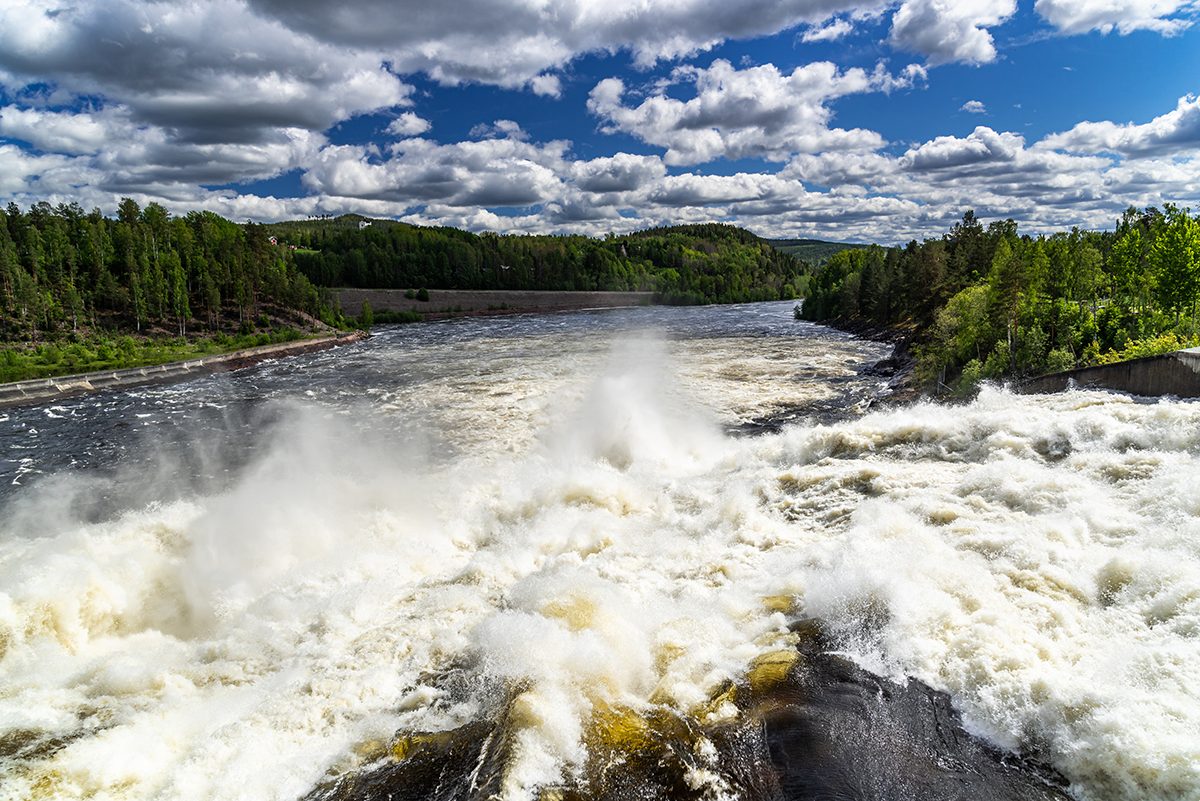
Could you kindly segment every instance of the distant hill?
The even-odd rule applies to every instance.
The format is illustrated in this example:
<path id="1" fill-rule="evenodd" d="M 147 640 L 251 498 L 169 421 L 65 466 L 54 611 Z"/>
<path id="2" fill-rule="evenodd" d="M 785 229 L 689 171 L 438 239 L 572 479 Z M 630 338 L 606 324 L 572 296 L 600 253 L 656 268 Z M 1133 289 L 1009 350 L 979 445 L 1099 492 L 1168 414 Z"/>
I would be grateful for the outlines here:
<path id="1" fill-rule="evenodd" d="M 869 247 L 867 244 L 833 242 L 814 239 L 776 239 L 767 241 L 778 250 L 793 256 L 816 266 L 823 264 L 833 255 L 838 252 Z"/>
<path id="2" fill-rule="evenodd" d="M 263 227 L 269 234 L 284 237 L 293 232 L 321 232 L 352 231 L 374 226 L 381 227 L 392 227 L 397 226 L 411 228 L 416 226 L 394 220 L 370 218 L 357 214 L 344 214 L 339 216 L 321 215 L 302 219 L 288 220 L 264 224 Z"/>

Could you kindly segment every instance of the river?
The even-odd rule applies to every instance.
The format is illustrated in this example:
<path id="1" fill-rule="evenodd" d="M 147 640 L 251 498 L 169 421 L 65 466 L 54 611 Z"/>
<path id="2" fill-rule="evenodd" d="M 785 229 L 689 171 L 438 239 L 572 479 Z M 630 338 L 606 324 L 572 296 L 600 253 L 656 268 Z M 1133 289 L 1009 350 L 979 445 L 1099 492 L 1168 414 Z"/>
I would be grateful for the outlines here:
<path id="1" fill-rule="evenodd" d="M 842 652 L 878 675 L 916 678 L 950 694 L 971 732 L 1052 763 L 1081 801 L 1200 799 L 1200 404 L 1084 392 L 1028 397 L 989 387 L 971 404 L 876 408 L 887 386 L 868 369 L 888 348 L 793 319 L 788 302 L 705 308 L 648 308 L 449 321 L 379 329 L 369 342 L 173 385 L 85 396 L 49 406 L 0 410 L 0 799 L 296 799 L 375 760 L 400 734 L 450 731 L 504 714 L 512 742 L 497 785 L 505 799 L 526 799 L 579 781 L 588 769 L 597 717 L 613 712 L 737 715 L 713 696 L 763 656 L 791 646 L 789 624 L 802 615 L 824 620 Z M 701 746 L 689 781 L 721 798 L 722 766 Z"/>

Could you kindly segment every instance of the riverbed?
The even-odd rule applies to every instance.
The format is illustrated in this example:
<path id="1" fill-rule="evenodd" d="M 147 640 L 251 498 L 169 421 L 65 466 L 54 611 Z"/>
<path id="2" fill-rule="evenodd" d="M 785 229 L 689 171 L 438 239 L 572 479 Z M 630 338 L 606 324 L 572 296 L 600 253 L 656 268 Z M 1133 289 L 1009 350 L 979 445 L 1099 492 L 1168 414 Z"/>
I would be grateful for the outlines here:
<path id="1" fill-rule="evenodd" d="M 651 308 L 461 320 L 380 329 L 370 342 L 180 384 L 85 396 L 52 406 L 0 411 L 0 798 L 293 799 L 396 753 L 406 734 L 456 731 L 504 715 L 512 745 L 497 772 L 502 797 L 519 800 L 578 785 L 596 757 L 596 722 L 618 709 L 645 720 L 661 709 L 681 719 L 739 714 L 716 696 L 764 657 L 793 645 L 792 623 L 803 616 L 824 620 L 839 652 L 880 676 L 917 678 L 949 694 L 971 730 L 999 747 L 1034 755 L 1056 767 L 1086 801 L 1200 798 L 1200 404 L 1089 392 L 1020 396 L 988 387 L 973 404 L 874 409 L 889 390 L 869 369 L 889 348 L 793 319 L 789 302 L 685 309 Z M 725 765 L 698 743 L 694 780 L 715 798 L 728 790 Z"/>

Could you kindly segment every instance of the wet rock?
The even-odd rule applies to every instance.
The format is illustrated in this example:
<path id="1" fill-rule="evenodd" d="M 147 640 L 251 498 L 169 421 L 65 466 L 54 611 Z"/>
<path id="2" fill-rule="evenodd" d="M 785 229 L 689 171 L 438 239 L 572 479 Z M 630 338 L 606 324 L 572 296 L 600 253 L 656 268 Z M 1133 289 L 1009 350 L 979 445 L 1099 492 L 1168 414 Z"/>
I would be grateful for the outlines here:
<path id="1" fill-rule="evenodd" d="M 820 649 L 820 636 L 804 640 L 804 663 L 775 694 L 775 702 L 762 713 L 769 758 L 780 783 L 780 799 L 844 799 L 858 801 L 1065 801 L 1065 781 L 1048 767 L 1000 750 L 966 732 L 947 695 L 911 679 L 904 686 L 874 675 L 845 658 Z"/>
<path id="2" fill-rule="evenodd" d="M 305 801 L 456 801 L 460 799 L 486 799 L 496 794 L 502 767 L 496 741 L 497 727 L 492 724 L 480 722 L 445 733 L 401 736 L 392 744 L 387 755 L 366 769 L 333 779 L 309 794 Z"/>
<path id="3" fill-rule="evenodd" d="M 1065 781 L 1046 766 L 1000 750 L 966 732 L 948 696 L 913 680 L 901 685 L 872 674 L 829 650 L 818 622 L 805 621 L 797 624 L 798 650 L 774 652 L 755 661 L 743 682 L 728 685 L 713 699 L 712 707 L 731 701 L 741 710 L 736 721 L 707 725 L 658 706 L 647 713 L 616 709 L 598 711 L 587 743 L 591 761 L 578 779 L 540 791 L 539 799 L 559 801 L 631 801 L 645 799 L 705 799 L 715 791 L 749 801 L 1068 801 Z M 448 733 L 399 736 L 381 759 L 361 772 L 334 779 L 308 796 L 310 801 L 350 801 L 490 799 L 499 792 L 511 741 L 505 714 L 498 722 L 473 724 Z"/>

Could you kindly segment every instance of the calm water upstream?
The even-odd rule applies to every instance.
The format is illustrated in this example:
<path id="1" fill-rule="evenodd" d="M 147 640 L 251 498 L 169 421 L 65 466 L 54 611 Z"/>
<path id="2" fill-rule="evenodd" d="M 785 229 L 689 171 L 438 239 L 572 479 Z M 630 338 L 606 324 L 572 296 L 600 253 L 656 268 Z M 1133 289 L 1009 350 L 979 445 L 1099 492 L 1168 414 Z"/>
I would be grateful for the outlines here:
<path id="1" fill-rule="evenodd" d="M 712 703 L 713 693 L 764 654 L 789 646 L 788 624 L 800 613 L 827 620 L 844 652 L 878 674 L 916 677 L 951 694 L 972 729 L 1004 747 L 1033 752 L 1063 772 L 1079 800 L 1200 799 L 1200 404 L 1079 392 L 1028 398 L 989 388 L 971 405 L 867 410 L 887 388 L 865 372 L 888 348 L 791 319 L 791 303 L 685 309 L 661 308 L 468 320 L 387 328 L 364 344 L 165 387 L 87 396 L 51 406 L 0 411 L 0 799 L 291 799 L 376 759 L 398 733 L 447 731 L 506 712 L 513 746 L 501 771 L 505 799 L 535 798 L 586 773 L 596 715 L 663 708 L 678 716 L 737 714 Z M 714 751 L 697 748 L 694 780 L 718 799 L 726 790 Z"/>

